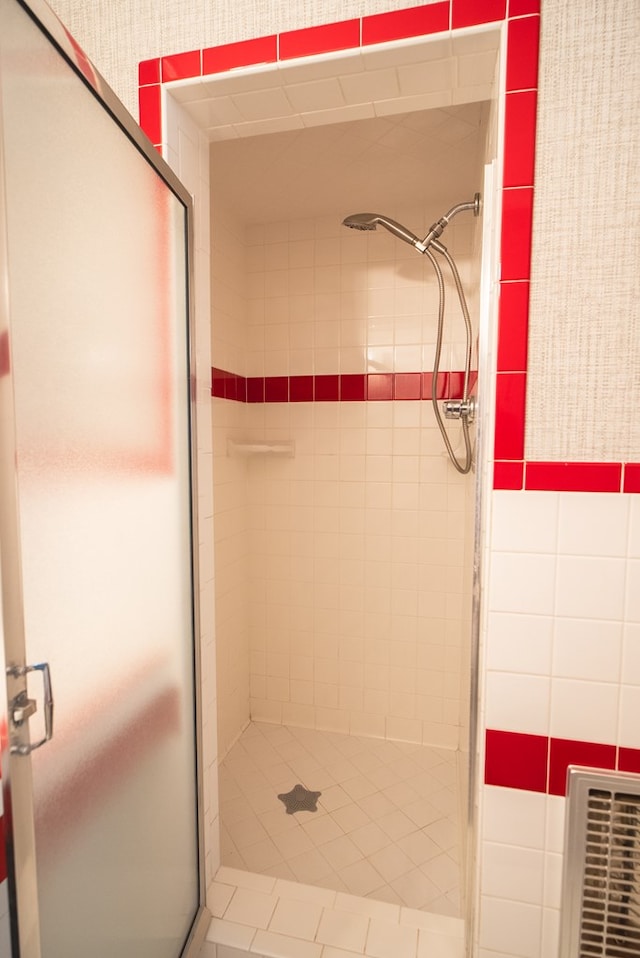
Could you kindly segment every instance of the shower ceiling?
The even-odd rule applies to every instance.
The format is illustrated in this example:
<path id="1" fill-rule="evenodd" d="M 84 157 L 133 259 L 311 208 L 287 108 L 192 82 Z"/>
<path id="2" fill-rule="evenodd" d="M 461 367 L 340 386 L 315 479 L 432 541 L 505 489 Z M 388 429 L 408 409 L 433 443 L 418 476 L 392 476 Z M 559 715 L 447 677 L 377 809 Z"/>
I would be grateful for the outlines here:
<path id="1" fill-rule="evenodd" d="M 481 181 L 489 103 L 485 101 L 339 123 L 312 128 L 222 141 L 211 145 L 211 172 L 214 195 L 216 182 L 223 183 L 223 201 L 247 223 L 273 222 L 278 220 L 322 216 L 326 211 L 360 209 L 376 211 L 383 202 L 386 214 L 407 207 L 443 207 L 458 200 L 460 191 L 472 194 L 483 187 Z"/>
<path id="2" fill-rule="evenodd" d="M 189 113 L 212 142 L 212 184 L 222 182 L 224 202 L 236 210 L 246 222 L 272 222 L 282 218 L 315 217 L 338 210 L 375 209 L 384 201 L 386 214 L 394 216 L 395 207 L 433 206 L 434 213 L 481 188 L 480 158 L 484 152 L 484 131 L 494 88 L 500 31 L 489 27 L 342 52 L 239 69 L 167 85 L 171 96 Z"/>

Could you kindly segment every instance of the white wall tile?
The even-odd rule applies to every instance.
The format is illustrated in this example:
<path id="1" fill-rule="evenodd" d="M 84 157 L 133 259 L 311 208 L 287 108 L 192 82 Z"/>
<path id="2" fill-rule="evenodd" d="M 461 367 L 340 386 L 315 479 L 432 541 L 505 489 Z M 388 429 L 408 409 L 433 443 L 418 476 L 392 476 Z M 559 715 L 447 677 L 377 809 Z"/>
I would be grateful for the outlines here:
<path id="1" fill-rule="evenodd" d="M 622 495 L 604 495 L 600 493 L 584 493 L 565 493 L 560 498 L 558 529 L 558 547 L 561 554 L 585 556 L 626 556 L 627 548 L 630 498 Z"/>
<path id="2" fill-rule="evenodd" d="M 553 672 L 554 676 L 605 682 L 617 682 L 620 676 L 623 626 L 621 622 L 610 622 L 598 620 L 563 618 L 557 618 L 554 625 L 553 648 Z"/>
<path id="3" fill-rule="evenodd" d="M 482 799 L 482 831 L 484 840 L 510 845 L 517 845 L 542 850 L 545 845 L 545 833 L 547 809 L 547 796 L 522 790 L 485 786 Z"/>
<path id="4" fill-rule="evenodd" d="M 620 700 L 620 723 L 618 739 L 618 744 L 623 747 L 640 749 L 640 687 L 623 685 L 621 689 Z"/>
<path id="5" fill-rule="evenodd" d="M 482 896 L 481 900 L 479 941 L 480 947 L 513 958 L 539 958 L 542 927 L 542 907 Z"/>
<path id="6" fill-rule="evenodd" d="M 625 684 L 636 685 L 640 685 L 640 624 L 626 623 L 623 630 L 622 680 Z"/>
<path id="7" fill-rule="evenodd" d="M 489 672 L 486 677 L 485 709 L 486 723 L 489 728 L 507 729 L 523 733 L 544 735 L 548 734 L 551 682 L 549 677 L 521 675 L 515 673 Z"/>
<path id="8" fill-rule="evenodd" d="M 621 620 L 624 612 L 625 575 L 625 563 L 623 559 L 601 558 L 586 558 L 575 556 L 560 556 L 558 560 L 555 611 L 557 615 L 585 618 Z"/>
<path id="9" fill-rule="evenodd" d="M 557 527 L 559 502 L 557 493 L 549 492 L 530 492 L 498 491 L 492 495 L 491 546 L 494 550 L 500 552 L 551 553 L 556 549 L 558 531 Z"/>
<path id="10" fill-rule="evenodd" d="M 486 641 L 486 664 L 488 669 L 541 675 L 550 674 L 551 670 L 554 620 L 547 616 L 522 615 L 500 612 L 490 612 Z"/>
<path id="11" fill-rule="evenodd" d="M 491 557 L 489 587 L 489 608 L 493 611 L 511 612 L 529 614 L 549 615 L 553 614 L 556 579 L 556 563 L 555 556 L 547 555 L 534 555 L 494 552 Z"/>
<path id="12" fill-rule="evenodd" d="M 483 893 L 489 896 L 534 904 L 541 902 L 544 884 L 544 870 L 545 858 L 544 853 L 533 849 L 485 842 L 483 846 L 481 882 Z"/>
<path id="13" fill-rule="evenodd" d="M 630 559 L 627 564 L 625 610 L 625 619 L 630 622 L 636 623 L 640 623 L 640 560 Z"/>
<path id="14" fill-rule="evenodd" d="M 550 734 L 554 737 L 592 742 L 615 743 L 618 727 L 619 685 L 611 684 L 554 678 L 552 681 Z"/>

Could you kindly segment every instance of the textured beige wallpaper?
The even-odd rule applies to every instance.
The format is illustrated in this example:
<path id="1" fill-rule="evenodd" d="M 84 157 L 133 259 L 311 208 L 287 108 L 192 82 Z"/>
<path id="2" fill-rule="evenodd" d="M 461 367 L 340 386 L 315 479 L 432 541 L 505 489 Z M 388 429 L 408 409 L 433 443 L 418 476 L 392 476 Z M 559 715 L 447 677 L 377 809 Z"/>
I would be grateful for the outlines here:
<path id="1" fill-rule="evenodd" d="M 637 0 L 570 0 L 543 0 L 541 73 L 537 147 L 526 448 L 527 458 L 547 460 L 640 461 L 640 8 Z"/>
<path id="2" fill-rule="evenodd" d="M 542 35 L 530 342 L 530 369 L 527 414 L 527 458 L 558 460 L 640 460 L 640 125 L 638 121 L 640 97 L 640 4 L 635 0 L 542 0 Z M 52 0 L 52 6 L 135 116 L 137 61 L 148 57 L 421 4 L 410 0 L 300 0 L 295 4 L 279 0 L 218 0 L 206 4 L 192 0 L 165 0 L 159 5 L 151 0 Z"/>

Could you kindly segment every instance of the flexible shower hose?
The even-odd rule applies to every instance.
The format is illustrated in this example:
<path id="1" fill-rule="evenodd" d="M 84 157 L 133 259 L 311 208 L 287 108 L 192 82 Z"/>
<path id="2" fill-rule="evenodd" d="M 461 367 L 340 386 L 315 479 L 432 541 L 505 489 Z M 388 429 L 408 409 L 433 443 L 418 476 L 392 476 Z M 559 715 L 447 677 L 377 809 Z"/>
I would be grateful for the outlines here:
<path id="1" fill-rule="evenodd" d="M 437 390 L 444 326 L 445 300 L 445 288 L 442 269 L 429 248 L 424 251 L 432 263 L 436 273 L 439 291 L 438 325 L 434 361 L 432 385 L 432 402 L 437 424 L 441 433 L 450 460 L 458 472 L 464 475 L 470 472 L 473 461 L 473 456 L 470 437 L 468 415 L 462 415 L 461 421 L 465 450 L 465 456 L 462 462 L 457 458 L 452 446 L 443 421 L 438 402 Z M 432 247 L 444 256 L 448 263 L 454 279 L 466 330 L 466 349 L 463 391 L 463 403 L 469 400 L 469 385 L 472 349 L 472 327 L 462 285 L 456 265 L 448 250 L 440 243 L 432 243 Z"/>

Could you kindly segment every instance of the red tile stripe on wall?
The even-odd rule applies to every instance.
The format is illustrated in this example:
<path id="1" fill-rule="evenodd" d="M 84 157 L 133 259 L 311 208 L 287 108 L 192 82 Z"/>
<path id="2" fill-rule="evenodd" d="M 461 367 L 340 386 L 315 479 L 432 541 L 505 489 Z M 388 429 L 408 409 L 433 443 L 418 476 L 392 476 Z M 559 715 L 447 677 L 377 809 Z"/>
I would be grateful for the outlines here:
<path id="1" fill-rule="evenodd" d="M 525 463 L 525 415 L 528 309 L 533 203 L 540 16 L 541 0 L 439 0 L 428 4 L 209 48 L 146 60 L 139 64 L 140 124 L 157 148 L 161 150 L 161 87 L 164 82 L 221 73 L 242 67 L 352 49 L 507 20 L 505 140 L 501 235 L 502 267 L 500 294 L 494 460 L 494 489 L 535 489 L 640 493 L 640 463 Z M 310 377 L 296 377 L 243 383 L 232 378 L 226 381 L 227 398 L 242 398 L 246 389 L 246 401 L 283 401 L 286 379 L 289 401 L 306 401 L 312 390 L 314 399 L 336 394 L 336 386 L 328 381 L 309 384 Z M 343 400 L 366 392 L 368 398 L 389 398 L 401 389 L 416 390 L 416 383 L 402 383 L 395 374 L 390 387 L 388 380 L 367 378 L 365 388 L 355 378 L 348 388 L 341 377 L 338 389 Z"/>
<path id="2" fill-rule="evenodd" d="M 566 775 L 568 766 L 573 765 L 629 772 L 640 772 L 640 749 L 623 748 L 608 744 L 560 739 L 544 736 L 489 729 L 486 733 L 485 784 L 538 792 L 561 796 L 566 795 Z"/>
<path id="3" fill-rule="evenodd" d="M 213 397 L 248 403 L 293 402 L 431 400 L 433 376 L 431 372 L 356 374 L 304 376 L 245 377 L 217 368 L 212 368 L 211 393 Z M 464 376 L 463 372 L 443 372 L 438 375 L 437 399 L 461 398 Z M 470 379 L 471 389 L 475 384 L 477 374 L 473 373 Z"/>

